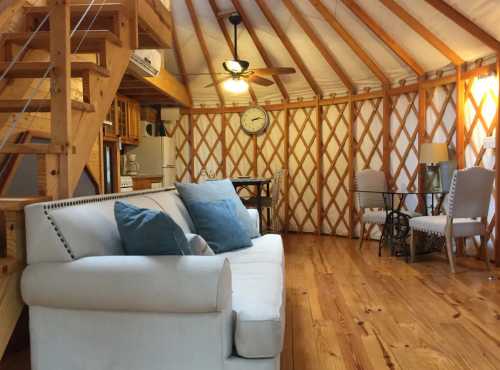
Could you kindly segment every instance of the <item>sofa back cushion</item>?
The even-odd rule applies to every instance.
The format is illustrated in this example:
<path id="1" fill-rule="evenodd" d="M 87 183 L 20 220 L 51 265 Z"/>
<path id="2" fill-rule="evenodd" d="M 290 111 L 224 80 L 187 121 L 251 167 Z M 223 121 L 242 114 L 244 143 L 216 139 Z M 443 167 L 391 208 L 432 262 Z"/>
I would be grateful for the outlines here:
<path id="1" fill-rule="evenodd" d="M 169 214 L 179 224 L 189 225 L 192 221 L 183 217 L 188 213 L 176 208 L 178 196 L 174 191 L 156 190 L 150 190 L 143 192 L 127 193 L 68 199 L 60 201 L 41 203 L 27 206 L 25 210 L 26 216 L 27 250 L 28 263 L 68 261 L 88 256 L 117 255 L 125 254 L 123 248 L 114 214 L 114 204 L 116 200 L 122 200 L 138 207 L 164 211 Z M 161 192 L 165 193 L 163 206 L 150 195 Z M 170 196 L 174 200 L 167 201 Z"/>

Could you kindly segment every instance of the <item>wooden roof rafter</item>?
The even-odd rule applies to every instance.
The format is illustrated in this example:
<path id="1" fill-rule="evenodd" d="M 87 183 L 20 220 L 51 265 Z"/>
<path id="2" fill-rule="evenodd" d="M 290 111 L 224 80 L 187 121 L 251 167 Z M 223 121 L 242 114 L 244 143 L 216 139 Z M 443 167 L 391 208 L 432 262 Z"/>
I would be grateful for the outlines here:
<path id="1" fill-rule="evenodd" d="M 393 0 L 378 0 L 391 11 L 400 19 L 416 32 L 424 39 L 435 48 L 455 65 L 460 65 L 464 63 L 464 60 L 426 27 L 402 7 Z"/>
<path id="2" fill-rule="evenodd" d="M 453 7 L 448 4 L 442 0 L 425 0 L 428 4 L 432 6 L 462 28 L 474 36 L 482 42 L 491 48 L 496 51 L 500 51 L 500 42 L 494 37 L 464 15 Z"/>
<path id="3" fill-rule="evenodd" d="M 233 5 L 242 18 L 242 21 L 259 53 L 265 64 L 268 69 L 274 66 L 270 59 L 267 53 L 260 40 L 257 36 L 249 19 L 239 1 L 240 0 L 231 0 Z M 284 100 L 289 101 L 289 95 L 284 85 L 279 76 L 273 74 L 273 78 Z"/>
<path id="4" fill-rule="evenodd" d="M 220 29 L 225 39 L 232 56 L 235 58 L 234 49 L 234 45 L 230 35 L 224 22 L 224 19 L 218 16 L 221 11 L 217 5 L 216 0 L 209 0 L 209 4 L 211 8 L 216 19 Z M 253 89 L 251 85 L 249 87 L 249 93 L 253 103 L 257 103 L 257 98 Z"/>
<path id="5" fill-rule="evenodd" d="M 418 64 L 415 59 L 406 52 L 370 15 L 365 12 L 355 0 L 341 0 L 358 19 L 364 24 L 381 40 L 409 67 L 414 71 L 417 76 L 422 76 L 425 72 L 423 67 Z"/>
<path id="6" fill-rule="evenodd" d="M 185 0 L 186 5 L 192 21 L 194 29 L 208 68 L 210 73 L 211 78 L 218 96 L 221 106 L 225 106 L 225 100 L 221 88 L 219 84 L 217 84 L 216 73 L 211 61 L 210 55 L 207 47 L 195 9 L 193 5 L 192 0 Z"/>
<path id="7" fill-rule="evenodd" d="M 390 85 L 390 81 L 383 71 L 378 65 L 366 52 L 350 34 L 337 20 L 330 10 L 319 0 L 308 0 L 322 16 L 325 20 L 335 31 L 350 47 L 380 81 L 385 86 Z"/>
<path id="8" fill-rule="evenodd" d="M 342 81 L 345 86 L 350 92 L 354 92 L 354 85 L 351 79 L 340 65 L 337 60 L 328 49 L 324 43 L 321 39 L 309 24 L 300 11 L 294 4 L 292 0 L 284 0 L 283 2 L 297 22 L 301 27 L 316 47 L 319 50 L 323 57 L 333 70 L 339 77 Z"/>
<path id="9" fill-rule="evenodd" d="M 275 32 L 289 54 L 305 78 L 315 95 L 320 96 L 322 95 L 322 91 L 317 83 L 314 79 L 312 75 L 288 37 L 279 24 L 277 20 L 271 11 L 266 3 L 262 0 L 254 0 L 267 20 Z"/>
<path id="10" fill-rule="evenodd" d="M 193 99 L 192 98 L 192 94 L 190 89 L 186 70 L 185 65 L 178 42 L 176 29 L 175 22 L 174 18 L 172 16 L 172 40 L 174 53 L 177 65 L 179 69 L 180 75 L 181 80 L 185 87 L 189 98 L 190 105 L 192 106 Z"/>

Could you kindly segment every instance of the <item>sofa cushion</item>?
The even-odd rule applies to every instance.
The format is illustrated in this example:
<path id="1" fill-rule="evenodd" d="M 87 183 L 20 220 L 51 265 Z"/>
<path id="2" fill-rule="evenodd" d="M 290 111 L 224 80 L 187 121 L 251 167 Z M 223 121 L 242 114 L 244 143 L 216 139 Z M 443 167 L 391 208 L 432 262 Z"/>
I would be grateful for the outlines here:
<path id="1" fill-rule="evenodd" d="M 220 254 L 222 256 L 228 259 L 232 263 L 250 263 L 271 262 L 283 265 L 284 259 L 282 239 L 280 235 L 274 234 L 267 234 L 260 237 L 252 239 L 252 247 L 241 249 Z"/>
<path id="2" fill-rule="evenodd" d="M 182 228 L 185 233 L 194 233 L 195 231 L 194 225 L 188 211 L 179 195 L 176 191 L 162 191 L 160 192 L 148 193 L 143 196 L 154 201 L 165 213 L 169 214 L 176 223 Z"/>
<path id="3" fill-rule="evenodd" d="M 226 199 L 230 199 L 234 200 L 236 207 L 236 212 L 237 216 L 251 238 L 259 236 L 259 230 L 255 228 L 255 224 L 235 190 L 230 180 L 224 180 L 208 181 L 200 184 L 184 183 L 176 183 L 176 187 L 189 212 L 191 213 L 190 204 L 198 202 L 217 201 Z"/>
<path id="4" fill-rule="evenodd" d="M 235 203 L 233 199 L 223 199 L 223 200 L 203 202 L 191 202 L 189 206 L 190 213 L 195 225 L 197 231 L 208 243 L 215 253 L 219 253 L 242 248 L 248 247 L 252 245 L 250 238 L 237 216 Z"/>
<path id="5" fill-rule="evenodd" d="M 192 254 L 189 244 L 183 231 L 172 219 L 171 217 L 161 210 L 153 210 L 134 206 L 125 202 L 117 201 L 114 207 L 114 212 L 122 242 L 125 252 L 129 255 L 190 255 Z"/>
<path id="6" fill-rule="evenodd" d="M 233 291 L 233 309 L 236 313 L 235 336 L 235 345 L 238 356 L 248 358 L 269 358 L 279 355 L 282 349 L 285 322 L 284 287 L 283 270 L 281 264 L 273 262 L 255 262 L 253 263 L 231 263 Z"/>
<path id="7" fill-rule="evenodd" d="M 187 233 L 186 236 L 188 242 L 193 255 L 206 256 L 214 256 L 215 254 L 206 241 L 199 235 L 195 234 Z"/>

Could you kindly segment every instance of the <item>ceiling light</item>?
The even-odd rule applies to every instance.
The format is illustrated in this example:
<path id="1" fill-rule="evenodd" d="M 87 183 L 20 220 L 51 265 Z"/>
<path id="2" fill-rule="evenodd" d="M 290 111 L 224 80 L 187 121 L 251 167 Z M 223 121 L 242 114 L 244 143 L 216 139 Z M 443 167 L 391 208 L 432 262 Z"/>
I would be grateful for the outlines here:
<path id="1" fill-rule="evenodd" d="M 226 90 L 235 94 L 239 94 L 247 91 L 249 86 L 247 82 L 245 80 L 237 78 L 232 78 L 225 81 L 224 81 L 223 85 Z"/>
<path id="2" fill-rule="evenodd" d="M 245 72 L 248 68 L 249 64 L 249 62 L 242 60 L 228 60 L 223 63 L 223 65 L 224 69 L 229 72 L 231 73 L 238 74 Z"/>

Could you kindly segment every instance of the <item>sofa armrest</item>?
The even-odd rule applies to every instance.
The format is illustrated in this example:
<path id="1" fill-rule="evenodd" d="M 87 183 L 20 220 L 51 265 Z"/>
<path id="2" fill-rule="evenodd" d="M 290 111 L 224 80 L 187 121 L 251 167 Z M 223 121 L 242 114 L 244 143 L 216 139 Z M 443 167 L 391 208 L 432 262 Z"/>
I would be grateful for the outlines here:
<path id="1" fill-rule="evenodd" d="M 258 234 L 260 231 L 260 223 L 258 210 L 253 208 L 248 208 L 247 210 L 250 216 L 250 217 L 254 223 L 256 229 Z"/>
<path id="2" fill-rule="evenodd" d="M 219 312 L 231 305 L 232 290 L 230 266 L 228 260 L 218 257 L 182 256 L 101 256 L 99 257 L 86 257 L 72 262 L 56 263 L 41 263 L 28 266 L 23 273 L 21 285 L 23 299 L 28 305 L 70 309 L 118 311 L 174 313 L 198 313 Z"/>

